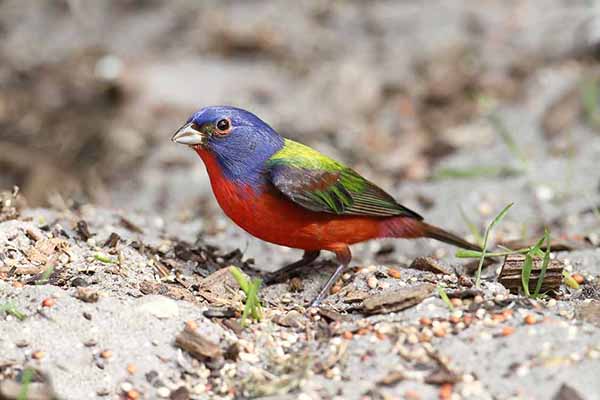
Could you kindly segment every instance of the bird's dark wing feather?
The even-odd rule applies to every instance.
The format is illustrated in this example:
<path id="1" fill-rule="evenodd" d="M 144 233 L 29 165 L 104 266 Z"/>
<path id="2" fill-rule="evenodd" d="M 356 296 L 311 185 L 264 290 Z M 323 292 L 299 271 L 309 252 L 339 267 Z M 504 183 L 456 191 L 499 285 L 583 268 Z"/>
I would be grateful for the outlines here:
<path id="1" fill-rule="evenodd" d="M 402 215 L 422 219 L 420 215 L 397 203 L 390 195 L 349 168 L 345 167 L 327 170 L 301 167 L 294 162 L 290 163 L 280 161 L 268 163 L 267 174 L 274 187 L 290 199 L 303 207 L 313 211 L 331 213 L 341 215 L 372 216 L 380 217 L 397 216 Z"/>

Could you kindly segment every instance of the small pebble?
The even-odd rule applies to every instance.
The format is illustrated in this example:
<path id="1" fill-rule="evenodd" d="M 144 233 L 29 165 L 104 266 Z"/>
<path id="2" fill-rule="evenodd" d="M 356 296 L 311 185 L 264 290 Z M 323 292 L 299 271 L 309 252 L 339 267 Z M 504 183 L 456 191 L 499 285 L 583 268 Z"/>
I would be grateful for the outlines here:
<path id="1" fill-rule="evenodd" d="M 133 389 L 127 392 L 127 398 L 132 400 L 136 400 L 140 398 L 140 394 L 137 390 Z"/>
<path id="2" fill-rule="evenodd" d="M 23 288 L 24 286 L 25 285 L 21 282 L 19 281 L 16 281 L 12 282 L 13 289 L 14 288 Z"/>
<path id="3" fill-rule="evenodd" d="M 339 292 L 342 288 L 342 286 L 338 284 L 336 284 L 330 288 L 330 294 L 335 294 Z"/>
<path id="4" fill-rule="evenodd" d="M 124 382 L 120 385 L 120 389 L 125 393 L 127 393 L 132 390 L 133 390 L 133 385 L 129 382 Z"/>
<path id="5" fill-rule="evenodd" d="M 42 351 L 36 351 L 32 353 L 32 358 L 37 360 L 41 360 L 43 357 L 44 359 L 45 353 Z"/>
<path id="6" fill-rule="evenodd" d="M 167 398 L 169 397 L 171 392 L 170 391 L 167 387 L 162 386 L 157 389 L 157 395 L 162 398 Z"/>
<path id="7" fill-rule="evenodd" d="M 345 331 L 342 335 L 344 339 L 349 340 L 351 340 L 353 337 L 353 333 L 349 331 Z"/>
<path id="8" fill-rule="evenodd" d="M 473 300 L 476 303 L 482 303 L 484 300 L 482 296 L 480 295 L 476 295 Z"/>
<path id="9" fill-rule="evenodd" d="M 523 322 L 528 325 L 532 325 L 536 323 L 537 321 L 536 317 L 534 315 L 530 314 L 529 314 L 525 316 Z"/>
<path id="10" fill-rule="evenodd" d="M 431 326 L 432 324 L 432 320 L 430 318 L 426 317 L 421 317 L 419 321 L 420 324 L 424 326 Z"/>
<path id="11" fill-rule="evenodd" d="M 378 286 L 378 279 L 374 276 L 370 276 L 367 280 L 367 285 L 368 283 L 369 288 L 374 289 Z"/>

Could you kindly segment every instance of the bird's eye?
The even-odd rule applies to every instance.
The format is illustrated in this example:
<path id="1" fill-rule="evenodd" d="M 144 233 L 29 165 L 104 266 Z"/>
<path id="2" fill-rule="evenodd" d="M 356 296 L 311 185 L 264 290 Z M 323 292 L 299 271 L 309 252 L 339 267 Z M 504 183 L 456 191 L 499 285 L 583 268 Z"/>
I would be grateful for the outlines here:
<path id="1" fill-rule="evenodd" d="M 229 119 L 228 118 L 225 118 L 218 120 L 216 124 L 216 130 L 218 134 L 222 135 L 226 135 L 230 132 L 231 128 L 231 124 Z"/>

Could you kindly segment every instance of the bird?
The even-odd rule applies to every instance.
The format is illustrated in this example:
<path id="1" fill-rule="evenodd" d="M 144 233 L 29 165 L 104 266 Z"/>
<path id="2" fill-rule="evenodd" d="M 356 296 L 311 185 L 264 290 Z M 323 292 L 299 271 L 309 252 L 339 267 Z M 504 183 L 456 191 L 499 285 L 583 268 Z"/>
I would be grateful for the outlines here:
<path id="1" fill-rule="evenodd" d="M 188 146 L 196 152 L 205 164 L 214 196 L 224 213 L 237 225 L 255 237 L 271 243 L 305 251 L 301 259 L 276 271 L 279 276 L 313 263 L 323 250 L 334 252 L 338 266 L 308 306 L 319 306 L 341 274 L 350 264 L 352 257 L 350 245 L 380 238 L 430 238 L 466 249 L 481 250 L 479 246 L 473 244 L 450 232 L 425 222 L 422 216 L 397 202 L 392 196 L 354 170 L 308 146 L 284 137 L 253 113 L 233 106 L 208 106 L 195 111 L 171 138 L 173 142 Z"/>

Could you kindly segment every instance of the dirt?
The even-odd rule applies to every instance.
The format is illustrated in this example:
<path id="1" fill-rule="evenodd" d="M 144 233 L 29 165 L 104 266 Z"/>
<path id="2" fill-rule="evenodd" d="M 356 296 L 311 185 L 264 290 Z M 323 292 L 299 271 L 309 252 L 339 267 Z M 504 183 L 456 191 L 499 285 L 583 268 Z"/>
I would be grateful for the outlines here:
<path id="1" fill-rule="evenodd" d="M 600 215 L 598 75 L 597 5 L 587 2 L 567 5 L 559 0 L 543 7 L 527 2 L 396 3 L 392 2 L 205 2 L 58 2 L 41 5 L 9 0 L 0 3 L 0 305 L 0 398 L 16 398 L 28 373 L 34 371 L 30 388 L 43 398 L 216 399 L 230 398 L 309 399 L 532 399 L 567 398 L 600 399 L 597 372 L 600 365 Z M 195 154 L 168 141 L 172 132 L 199 106 L 225 103 L 253 110 L 283 134 L 313 146 L 349 164 L 429 220 L 474 240 L 468 221 L 481 231 L 507 203 L 515 204 L 493 234 L 490 242 L 535 242 L 548 227 L 555 241 L 567 244 L 551 255 L 584 279 L 577 290 L 562 283 L 557 292 L 536 300 L 512 293 L 498 282 L 499 262 L 484 269 L 482 289 L 475 289 L 472 270 L 453 248 L 427 240 L 374 242 L 353 246 L 353 264 L 318 310 L 306 307 L 334 268 L 333 257 L 325 255 L 290 281 L 260 288 L 265 319 L 241 327 L 243 295 L 227 267 L 234 265 L 253 278 L 300 258 L 300 252 L 263 243 L 235 227 L 220 211 L 210 192 L 205 170 Z M 449 295 L 453 310 L 439 296 L 440 285 Z M 412 268 L 422 260 L 435 271 Z M 181 345 L 182 335 L 196 345 Z"/>

